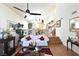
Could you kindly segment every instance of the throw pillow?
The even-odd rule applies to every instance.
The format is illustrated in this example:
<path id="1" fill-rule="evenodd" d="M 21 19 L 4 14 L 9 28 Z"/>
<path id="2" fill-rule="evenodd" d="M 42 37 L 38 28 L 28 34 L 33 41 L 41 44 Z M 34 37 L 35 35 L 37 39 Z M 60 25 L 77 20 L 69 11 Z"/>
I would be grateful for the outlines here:
<path id="1" fill-rule="evenodd" d="M 31 40 L 31 38 L 29 35 L 27 38 L 26 36 L 26 40 L 29 40 L 27 41 Z"/>
<path id="2" fill-rule="evenodd" d="M 44 37 L 42 36 L 38 39 L 43 40 L 44 40 Z"/>

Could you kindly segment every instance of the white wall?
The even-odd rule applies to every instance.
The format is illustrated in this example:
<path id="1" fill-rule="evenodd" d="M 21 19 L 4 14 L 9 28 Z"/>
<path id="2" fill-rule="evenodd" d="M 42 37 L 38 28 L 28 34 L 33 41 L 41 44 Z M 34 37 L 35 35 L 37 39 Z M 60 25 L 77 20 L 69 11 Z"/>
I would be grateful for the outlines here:
<path id="1" fill-rule="evenodd" d="M 71 4 L 67 4 L 63 3 L 64 4 L 57 4 L 57 10 L 56 8 L 57 16 L 58 19 L 62 17 L 64 18 L 61 20 L 61 27 L 59 28 L 57 28 L 56 35 L 59 36 L 60 36 L 60 38 L 64 45 L 66 46 L 67 37 L 69 36 L 74 37 L 75 37 L 76 34 L 74 32 L 70 32 L 69 29 L 69 19 L 79 15 L 79 9 L 79 4 L 75 3 L 77 4 L 69 3 Z M 74 51 L 79 54 L 79 47 L 78 47 L 74 45 L 73 48 Z M 78 12 L 78 13 L 77 13 L 73 15 L 72 14 L 73 10 L 74 11 L 77 10 Z"/>
<path id="2" fill-rule="evenodd" d="M 2 4 L 0 4 L 0 28 L 2 29 L 6 29 L 7 27 L 7 20 L 14 20 L 12 21 L 18 20 L 18 18 L 19 16 L 13 12 L 11 12 L 13 11 L 9 9 L 9 8 Z"/>
<path id="3" fill-rule="evenodd" d="M 24 28 L 28 29 L 27 28 L 27 21 L 24 19 L 23 19 L 18 15 L 5 5 L 4 4 L 0 4 L 0 28 L 3 29 L 7 29 L 8 24 L 8 20 L 18 23 L 19 22 L 23 24 L 24 24 Z"/>
<path id="4" fill-rule="evenodd" d="M 0 31 L 3 30 L 9 29 L 8 28 L 8 20 L 12 21 L 12 23 L 16 22 L 16 23 L 20 22 L 20 23 L 24 24 L 24 29 L 27 29 L 27 21 L 23 19 L 20 18 L 19 15 L 18 15 L 5 5 L 4 4 L 0 4 Z M 18 36 L 16 36 L 15 39 L 15 46 L 18 40 Z M 12 42 L 11 45 L 12 47 Z"/>

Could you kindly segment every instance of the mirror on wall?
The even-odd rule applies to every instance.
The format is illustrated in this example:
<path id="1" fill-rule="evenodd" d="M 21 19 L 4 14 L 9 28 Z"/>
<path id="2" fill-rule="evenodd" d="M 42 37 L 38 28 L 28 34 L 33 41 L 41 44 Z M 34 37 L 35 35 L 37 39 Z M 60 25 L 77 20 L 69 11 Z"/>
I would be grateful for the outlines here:
<path id="1" fill-rule="evenodd" d="M 70 22 L 69 26 L 70 24 L 69 28 L 71 32 L 72 32 L 76 31 L 74 32 L 79 31 L 79 17 L 75 17 L 73 18 L 72 18 L 68 21 L 70 21 L 69 24 Z"/>

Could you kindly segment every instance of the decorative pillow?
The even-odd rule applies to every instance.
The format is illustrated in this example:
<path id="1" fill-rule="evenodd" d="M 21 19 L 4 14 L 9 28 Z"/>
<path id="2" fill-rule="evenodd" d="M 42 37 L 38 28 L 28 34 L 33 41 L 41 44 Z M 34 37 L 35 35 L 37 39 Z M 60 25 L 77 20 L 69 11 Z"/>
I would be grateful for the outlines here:
<path id="1" fill-rule="evenodd" d="M 44 37 L 42 36 L 38 39 L 43 40 L 44 40 Z"/>
<path id="2" fill-rule="evenodd" d="M 31 41 L 31 37 L 29 36 L 25 38 L 29 41 L 30 39 Z"/>

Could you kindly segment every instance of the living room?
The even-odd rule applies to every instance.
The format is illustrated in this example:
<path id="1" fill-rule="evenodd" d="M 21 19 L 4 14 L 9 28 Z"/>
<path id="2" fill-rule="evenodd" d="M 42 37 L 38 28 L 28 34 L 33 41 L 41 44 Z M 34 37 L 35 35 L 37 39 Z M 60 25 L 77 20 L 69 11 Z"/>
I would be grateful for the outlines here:
<path id="1" fill-rule="evenodd" d="M 77 33 L 69 30 L 71 29 L 70 26 L 70 19 L 76 19 L 76 18 L 78 19 L 79 18 L 78 15 L 79 15 L 78 13 L 79 9 L 78 11 L 79 6 L 78 8 L 79 4 L 77 3 L 27 3 L 29 4 L 25 3 L 1 3 L 0 6 L 0 32 L 2 33 L 6 32 L 14 36 L 15 36 L 15 43 L 14 45 L 18 47 L 20 47 L 16 45 L 21 44 L 21 46 L 25 48 L 23 49 L 23 53 L 26 49 L 25 46 L 28 46 L 29 44 L 27 41 L 25 44 L 25 38 L 27 38 L 28 40 L 29 36 L 30 36 L 32 40 L 34 38 L 33 43 L 32 41 L 33 40 L 29 41 L 30 42 L 32 42 L 31 44 L 31 47 L 34 43 L 34 46 L 39 45 L 37 46 L 41 45 L 39 46 L 44 45 L 47 49 L 49 46 L 50 50 L 48 49 L 47 50 L 45 48 L 44 50 L 45 52 L 45 50 L 51 51 L 54 49 L 56 49 L 52 52 L 51 52 L 48 54 L 42 53 L 42 55 L 47 55 L 51 54 L 50 57 L 51 55 L 56 56 L 56 55 L 60 56 L 64 55 L 65 56 L 72 55 L 70 56 L 74 55 L 73 56 L 77 55 L 75 56 L 79 55 L 79 47 L 75 45 L 74 44 L 71 52 L 71 45 L 69 42 L 69 51 L 67 51 L 67 41 L 68 37 L 73 38 L 73 41 L 76 41 L 76 39 L 79 44 L 79 42 L 76 38 L 75 40 Z M 14 33 L 14 29 L 17 29 L 20 24 L 19 30 L 20 29 L 22 29 L 24 33 L 22 37 L 22 35 L 19 37 L 20 36 Z M 35 14 L 35 16 L 32 16 L 28 15 L 28 17 L 26 13 L 27 13 L 29 12 L 23 13 L 22 9 L 23 10 L 25 10 L 23 11 L 28 10 L 26 9 L 30 10 L 30 15 L 31 13 L 31 12 L 38 13 L 38 15 Z M 36 40 L 34 40 L 39 38 L 42 37 L 42 39 L 44 38 L 47 40 L 40 42 L 42 41 Z M 20 48 L 17 48 L 15 52 L 11 55 L 15 55 L 18 51 Z M 68 54 L 62 54 L 62 52 L 61 48 L 64 49 L 62 50 L 67 52 L 64 52 Z M 30 52 L 31 53 L 30 55 L 34 53 L 36 54 L 34 55 L 38 55 L 38 53 L 37 52 L 33 52 L 33 53 Z M 37 51 L 38 49 L 38 47 L 34 47 L 35 49 L 33 50 Z M 20 38 L 22 42 L 19 43 L 18 44 L 19 39 Z M 63 46 L 59 45 L 61 46 L 58 45 L 61 44 L 61 41 Z M 54 52 L 54 51 L 58 51 L 58 50 L 61 52 Z M 0 35 L 1 38 L 4 38 L 2 37 L 4 36 Z M 53 33 L 53 28 L 54 30 L 54 36 Z M 5 40 L 6 36 L 6 34 L 4 37 Z M 11 47 L 13 44 L 14 43 L 11 43 Z M 57 41 L 53 41 L 56 40 L 57 37 Z M 19 34 L 18 31 L 17 33 Z M 30 22 L 31 24 L 29 24 Z M 22 26 L 23 24 L 23 28 Z M 30 25 L 30 27 L 28 26 Z M 30 33 L 31 35 L 29 35 Z M 24 43 L 22 44 L 20 43 Z M 40 46 L 39 48 L 41 48 Z M 51 38 L 53 39 L 50 39 Z M 21 52 L 22 54 L 22 51 Z"/>

